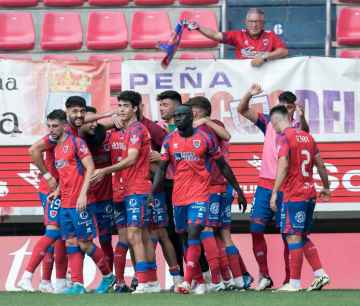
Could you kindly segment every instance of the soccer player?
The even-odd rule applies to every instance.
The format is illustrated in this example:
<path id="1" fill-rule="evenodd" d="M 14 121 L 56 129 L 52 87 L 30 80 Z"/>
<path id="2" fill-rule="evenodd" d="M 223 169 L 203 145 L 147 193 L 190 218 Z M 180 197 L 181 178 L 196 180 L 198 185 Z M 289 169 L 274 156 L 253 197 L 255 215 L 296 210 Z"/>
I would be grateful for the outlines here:
<path id="1" fill-rule="evenodd" d="M 113 265 L 114 254 L 112 244 L 113 209 L 113 203 L 112 198 L 113 194 L 112 185 L 112 179 L 111 175 L 106 175 L 103 180 L 90 186 L 88 194 L 88 208 L 95 217 L 100 245 L 105 255 L 109 267 L 112 269 Z M 111 165 L 110 146 L 109 142 L 110 132 L 106 132 L 106 126 L 99 124 L 97 120 L 82 125 L 79 131 L 79 136 L 84 139 L 87 144 L 93 158 L 96 170 Z M 85 119 L 93 114 L 97 113 L 96 107 L 86 106 L 86 115 Z"/>
<path id="2" fill-rule="evenodd" d="M 74 128 L 83 124 L 86 111 L 85 101 L 82 99 L 68 99 L 66 102 L 66 110 L 69 123 L 71 128 L 65 126 L 64 121 L 54 150 L 55 162 L 55 166 L 59 174 L 59 184 L 57 189 L 47 197 L 51 200 L 61 195 L 60 226 L 62 236 L 66 241 L 67 251 L 73 286 L 65 291 L 66 294 L 81 294 L 86 292 L 83 283 L 83 252 L 91 257 L 103 275 L 102 281 L 96 289 L 96 293 L 105 293 L 114 284 L 115 278 L 105 259 L 104 252 L 91 241 L 96 235 L 92 212 L 87 208 L 88 200 L 87 193 L 89 189 L 90 182 L 90 178 L 94 170 L 94 163 L 86 144 L 82 139 L 74 135 L 73 132 L 79 132 Z"/>
<path id="3" fill-rule="evenodd" d="M 193 115 L 190 106 L 177 106 L 174 116 L 177 129 L 166 137 L 162 149 L 162 160 L 159 168 L 155 175 L 153 190 L 156 190 L 164 178 L 166 169 L 170 162 L 173 166 L 175 171 L 174 176 L 174 183 L 173 200 L 176 231 L 180 233 L 187 233 L 186 267 L 185 271 L 184 282 L 177 287 L 177 292 L 182 293 L 189 293 L 192 280 L 194 280 L 198 272 L 198 264 L 201 252 L 200 235 L 206 224 L 209 207 L 208 201 L 209 197 L 210 174 L 206 164 L 206 160 L 211 157 L 215 160 L 222 173 L 226 177 L 232 182 L 236 182 L 235 178 L 232 174 L 231 170 L 221 154 L 215 140 L 211 135 L 205 133 L 198 129 L 193 129 Z M 246 204 L 245 198 L 242 198 L 244 205 Z M 210 263 L 210 257 L 206 257 Z"/>
<path id="4" fill-rule="evenodd" d="M 256 290 L 262 290 L 269 288 L 273 285 L 272 279 L 270 278 L 267 260 L 267 247 L 264 235 L 265 228 L 272 219 L 274 215 L 269 203 L 276 174 L 277 155 L 276 146 L 276 132 L 271 124 L 269 116 L 263 113 L 259 113 L 249 107 L 251 98 L 261 93 L 262 89 L 259 85 L 253 84 L 243 97 L 238 107 L 238 112 L 257 126 L 264 134 L 265 138 L 262 155 L 262 162 L 260 171 L 258 185 L 254 197 L 253 205 L 250 216 L 250 230 L 252 235 L 253 251 L 260 270 L 260 276 Z M 278 98 L 280 104 L 282 104 L 289 110 L 289 116 L 292 126 L 307 131 L 309 130 L 303 111 L 300 107 L 296 105 L 296 97 L 292 92 L 284 91 Z M 288 283 L 289 275 L 288 250 L 286 240 L 284 240 L 284 255 L 286 275 L 284 283 Z M 282 201 L 282 193 L 279 191 L 278 202 L 279 209 L 275 215 L 276 226 L 280 226 L 280 208 Z M 294 113 L 297 108 L 300 116 L 300 121 L 294 120 Z"/>
<path id="5" fill-rule="evenodd" d="M 147 256 L 145 245 L 148 245 L 148 238 L 144 233 L 144 229 L 148 224 L 146 216 L 148 215 L 148 198 L 151 191 L 150 170 L 150 136 L 148 130 L 137 120 L 141 101 L 141 95 L 133 91 L 123 91 L 118 97 L 118 114 L 124 125 L 123 135 L 119 135 L 118 131 L 113 132 L 110 138 L 110 143 L 112 148 L 118 148 L 121 154 L 118 158 L 116 163 L 111 166 L 96 170 L 92 178 L 95 182 L 102 179 L 106 175 L 115 173 L 115 180 L 121 180 L 121 182 L 115 184 L 123 184 L 124 191 L 122 203 L 116 203 L 115 208 L 115 221 L 118 228 L 127 226 L 127 240 L 133 248 L 136 262 L 135 269 L 139 283 L 136 289 L 133 293 L 159 292 L 160 288 L 156 276 L 152 271 L 157 268 L 147 261 Z M 115 191 L 118 186 L 114 186 Z M 120 172 L 119 177 L 116 176 Z"/>
<path id="6" fill-rule="evenodd" d="M 209 223 L 219 230 L 216 239 L 220 254 L 220 264 L 222 277 L 226 286 L 229 287 L 233 286 L 238 289 L 249 288 L 253 280 L 246 267 L 241 257 L 238 249 L 232 241 L 230 228 L 231 224 L 231 216 L 232 190 L 231 185 L 227 186 L 227 182 L 221 173 L 212 159 L 210 191 L 210 197 L 209 201 L 210 209 Z M 202 130 L 207 133 L 214 134 L 220 146 L 221 151 L 226 159 L 228 158 L 228 141 L 231 135 L 227 132 L 223 123 L 217 120 L 211 120 L 211 103 L 207 98 L 199 96 L 192 98 L 186 103 L 192 107 L 194 119 L 194 126 L 198 126 Z M 232 282 L 231 277 L 227 272 L 228 268 L 230 268 L 233 278 Z M 241 206 L 242 202 L 240 198 L 240 211 L 243 210 Z M 237 186 L 238 194 L 242 190 Z M 211 225 L 210 228 L 204 229 L 211 231 Z"/>
<path id="7" fill-rule="evenodd" d="M 313 177 L 313 167 L 316 166 L 323 184 L 323 188 L 319 195 L 325 200 L 329 200 L 330 194 L 328 176 L 323 162 L 316 144 L 313 138 L 309 133 L 292 128 L 289 118 L 288 111 L 284 105 L 274 106 L 270 113 L 271 121 L 274 128 L 280 135 L 278 139 L 278 155 L 277 172 L 270 202 L 271 207 L 275 212 L 278 208 L 276 202 L 280 188 L 282 188 L 284 195 L 283 204 L 281 210 L 281 232 L 286 235 L 286 239 L 290 250 L 290 281 L 276 291 L 295 292 L 301 290 L 301 271 L 304 252 L 314 271 L 315 279 L 307 291 L 319 290 L 331 281 L 323 269 L 320 262 L 319 256 L 314 245 L 308 237 L 312 221 L 316 198 L 316 192 Z"/>
<path id="8" fill-rule="evenodd" d="M 231 45 L 235 47 L 235 57 L 238 59 L 252 59 L 251 65 L 257 67 L 262 65 L 269 61 L 282 58 L 287 57 L 288 53 L 288 49 L 280 37 L 279 37 L 271 31 L 264 31 L 265 17 L 264 11 L 258 8 L 250 8 L 247 13 L 245 22 L 246 26 L 246 29 L 238 30 L 233 30 L 225 32 L 218 32 L 194 23 L 190 24 L 190 28 L 199 32 L 210 39 L 226 44 Z"/>
<path id="9" fill-rule="evenodd" d="M 35 244 L 31 257 L 23 275 L 17 286 L 22 290 L 33 292 L 32 281 L 33 273 L 43 259 L 43 273 L 42 280 L 39 286 L 40 292 L 49 292 L 62 293 L 66 287 L 67 260 L 64 241 L 61 238 L 59 227 L 59 219 L 60 199 L 56 199 L 51 202 L 46 201 L 48 194 L 56 189 L 57 185 L 58 175 L 54 165 L 53 147 L 56 143 L 60 135 L 62 125 L 66 120 L 66 115 L 64 111 L 60 110 L 55 110 L 47 115 L 47 126 L 50 133 L 30 147 L 29 151 L 35 164 L 37 165 L 42 175 L 39 188 L 39 195 L 44 211 L 44 224 L 46 228 L 45 235 Z M 52 264 L 54 260 L 54 241 L 55 243 L 56 284 L 54 292 L 51 283 Z M 43 159 L 42 147 L 47 149 L 44 155 L 44 162 L 39 164 L 35 161 Z"/>

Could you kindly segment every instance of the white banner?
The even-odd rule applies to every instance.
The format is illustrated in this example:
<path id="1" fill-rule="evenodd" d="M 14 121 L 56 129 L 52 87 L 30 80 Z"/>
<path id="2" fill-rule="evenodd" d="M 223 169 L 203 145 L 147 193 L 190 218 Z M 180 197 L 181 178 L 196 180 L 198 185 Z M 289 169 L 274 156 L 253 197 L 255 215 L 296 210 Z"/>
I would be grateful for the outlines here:
<path id="1" fill-rule="evenodd" d="M 360 85 L 360 60 L 354 59 L 327 58 L 319 57 L 299 57 L 274 61 L 267 64 L 260 68 L 251 67 L 249 60 L 216 60 L 174 61 L 167 70 L 161 69 L 159 61 L 125 61 L 122 65 L 122 89 L 129 89 L 138 91 L 143 95 L 146 105 L 148 101 L 147 112 L 152 115 L 152 119 L 159 120 L 158 103 L 155 96 L 164 90 L 175 90 L 181 93 L 185 101 L 189 97 L 197 95 L 204 95 L 210 99 L 213 107 L 213 117 L 222 120 L 232 135 L 232 142 L 258 142 L 264 139 L 258 129 L 236 112 L 239 100 L 253 83 L 259 83 L 264 90 L 263 94 L 252 99 L 251 106 L 265 113 L 276 103 L 280 91 L 289 90 L 295 93 L 298 99 L 297 103 L 305 106 L 305 113 L 312 133 L 318 141 L 360 141 Z"/>

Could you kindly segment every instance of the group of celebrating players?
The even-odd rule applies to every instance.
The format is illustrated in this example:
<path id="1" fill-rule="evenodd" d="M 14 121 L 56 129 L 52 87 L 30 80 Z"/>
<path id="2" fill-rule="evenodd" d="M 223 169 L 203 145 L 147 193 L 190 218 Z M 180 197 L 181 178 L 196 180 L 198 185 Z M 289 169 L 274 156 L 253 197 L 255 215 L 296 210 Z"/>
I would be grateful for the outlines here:
<path id="1" fill-rule="evenodd" d="M 231 207 L 235 194 L 241 210 L 246 211 L 247 201 L 228 162 L 228 143 L 230 136 L 222 122 L 211 119 L 211 104 L 206 97 L 193 97 L 183 104 L 179 92 L 165 91 L 157 96 L 162 121 L 154 122 L 144 117 L 141 95 L 134 91 L 122 91 L 118 97 L 118 106 L 115 111 L 100 114 L 80 96 L 70 96 L 65 103 L 66 112 L 57 108 L 47 115 L 48 134 L 30 147 L 30 155 L 42 174 L 39 193 L 44 210 L 45 234 L 37 242 L 18 286 L 23 291 L 34 291 L 32 284 L 33 274 L 42 261 L 43 271 L 39 291 L 80 295 L 86 292 L 83 280 L 84 255 L 90 256 L 102 274 L 102 281 L 95 290 L 96 293 L 107 293 L 111 288 L 120 293 L 155 293 L 160 291 L 157 273 L 155 250 L 159 241 L 174 282 L 172 290 L 177 293 L 203 294 L 207 292 L 249 289 L 253 281 L 231 237 Z M 279 105 L 273 107 L 269 114 L 258 113 L 249 107 L 251 98 L 261 93 L 261 86 L 254 84 L 243 97 L 238 107 L 238 112 L 257 126 L 265 135 L 261 169 L 250 217 L 250 226 L 254 254 L 259 267 L 259 278 L 255 290 L 264 290 L 273 286 L 267 263 L 267 248 L 263 231 L 275 215 L 284 243 L 285 279 L 280 291 L 296 292 L 301 289 L 301 270 L 304 255 L 314 271 L 314 280 L 308 290 L 319 290 L 331 281 L 322 267 L 317 250 L 308 236 L 315 204 L 316 192 L 312 176 L 313 166 L 317 167 L 323 186 L 320 196 L 327 200 L 330 195 L 327 173 L 305 119 L 303 110 L 296 104 L 296 96 L 287 91 L 279 95 Z M 124 274 L 128 249 L 136 272 L 130 287 L 125 283 Z M 54 263 L 56 268 L 56 280 L 54 289 L 51 284 L 51 276 Z M 116 247 L 112 246 L 112 234 L 116 229 L 118 236 Z M 300 121 L 293 119 L 297 108 Z M 100 247 L 93 241 L 97 235 Z M 67 280 L 67 273 L 71 274 L 71 281 Z"/>

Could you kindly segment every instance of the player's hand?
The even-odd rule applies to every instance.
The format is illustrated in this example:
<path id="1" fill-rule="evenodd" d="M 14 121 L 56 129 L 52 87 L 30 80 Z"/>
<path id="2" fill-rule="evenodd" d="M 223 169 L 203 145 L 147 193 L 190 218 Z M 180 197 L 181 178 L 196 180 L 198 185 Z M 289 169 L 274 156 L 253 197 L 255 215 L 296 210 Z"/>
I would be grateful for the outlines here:
<path id="1" fill-rule="evenodd" d="M 87 205 L 87 198 L 86 194 L 81 194 L 81 192 L 77 200 L 76 207 L 77 211 L 81 212 L 85 210 Z"/>
<path id="2" fill-rule="evenodd" d="M 60 192 L 59 188 L 56 188 L 55 190 L 48 195 L 47 200 L 48 203 L 52 202 L 52 201 L 60 196 Z"/>
<path id="3" fill-rule="evenodd" d="M 273 212 L 276 212 L 277 210 L 277 204 L 276 206 L 277 199 L 277 193 L 272 193 L 272 195 L 270 201 L 270 207 Z"/>
<path id="4" fill-rule="evenodd" d="M 187 27 L 189 31 L 198 30 L 200 29 L 200 25 L 195 21 L 191 21 L 187 23 Z"/>
<path id="5" fill-rule="evenodd" d="M 305 114 L 304 107 L 303 105 L 296 104 L 296 110 L 298 113 L 300 117 L 304 117 Z"/>
<path id="6" fill-rule="evenodd" d="M 50 191 L 55 191 L 57 187 L 57 182 L 55 178 L 51 176 L 47 181 L 46 179 L 46 182 L 48 186 Z"/>
<path id="7" fill-rule="evenodd" d="M 254 67 L 258 67 L 262 66 L 265 62 L 263 58 L 260 56 L 255 57 L 253 60 L 252 58 L 251 65 Z"/>
<path id="8" fill-rule="evenodd" d="M 251 96 L 255 96 L 260 94 L 264 91 L 263 90 L 259 84 L 252 84 L 248 91 Z"/>
<path id="9" fill-rule="evenodd" d="M 320 199 L 327 202 L 328 201 L 330 200 L 331 194 L 330 190 L 326 188 L 323 188 L 320 192 Z"/>
<path id="10" fill-rule="evenodd" d="M 112 118 L 113 123 L 117 129 L 122 129 L 124 127 L 124 123 L 123 122 L 118 115 L 113 115 Z"/>
<path id="11" fill-rule="evenodd" d="M 152 150 L 150 153 L 150 163 L 158 162 L 161 161 L 161 154 L 159 152 Z"/>
<path id="12" fill-rule="evenodd" d="M 102 181 L 105 175 L 103 171 L 101 170 L 103 169 L 96 169 L 90 179 L 90 183 L 93 184 L 94 184 L 101 181 L 101 179 Z"/>
<path id="13" fill-rule="evenodd" d="M 238 202 L 240 212 L 244 213 L 246 211 L 247 205 L 247 201 L 245 196 L 242 190 L 241 189 L 237 192 Z"/>
<path id="14" fill-rule="evenodd" d="M 202 124 L 206 124 L 206 122 L 207 122 L 211 119 L 208 117 L 203 117 L 205 118 L 201 118 L 193 122 L 193 127 L 195 128 L 201 126 Z"/>

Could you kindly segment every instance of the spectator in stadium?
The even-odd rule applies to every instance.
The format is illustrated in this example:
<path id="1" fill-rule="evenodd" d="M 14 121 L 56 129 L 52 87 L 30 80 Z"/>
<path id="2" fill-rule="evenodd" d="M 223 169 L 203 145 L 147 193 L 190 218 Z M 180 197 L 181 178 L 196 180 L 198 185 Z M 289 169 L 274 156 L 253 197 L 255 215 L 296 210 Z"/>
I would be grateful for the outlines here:
<path id="1" fill-rule="evenodd" d="M 265 17 L 264 10 L 257 8 L 250 8 L 247 13 L 245 23 L 247 28 L 239 30 L 232 30 L 224 32 L 218 32 L 195 23 L 190 23 L 190 29 L 196 30 L 210 39 L 226 44 L 231 45 L 235 47 L 235 57 L 238 59 L 252 59 L 251 66 L 258 67 L 269 61 L 287 57 L 288 53 L 288 50 L 284 42 L 274 32 L 264 30 Z"/>
<path id="2" fill-rule="evenodd" d="M 264 145 L 262 155 L 262 162 L 260 171 L 258 185 L 254 197 L 253 205 L 250 216 L 250 230 L 252 234 L 253 250 L 256 259 L 259 266 L 260 274 L 257 290 L 263 290 L 272 286 L 273 282 L 269 275 L 267 259 L 267 247 L 264 235 L 265 228 L 273 218 L 274 214 L 270 207 L 270 202 L 271 192 L 276 174 L 277 155 L 276 144 L 276 132 L 271 124 L 269 115 L 257 112 L 249 106 L 252 97 L 262 93 L 262 88 L 257 84 L 253 84 L 245 94 L 238 105 L 238 112 L 243 116 L 252 122 L 264 133 L 265 137 Z M 284 105 L 288 109 L 291 125 L 300 130 L 308 131 L 309 127 L 306 121 L 303 110 L 300 106 L 296 105 L 296 97 L 292 92 L 286 91 L 279 95 L 279 103 Z M 289 250 L 284 236 L 283 235 L 284 245 L 285 275 L 285 279 L 284 283 L 287 283 L 289 279 Z M 275 214 L 276 227 L 280 226 L 280 210 L 282 199 L 282 193 L 279 192 L 277 205 L 278 203 L 279 208 Z M 299 113 L 300 121 L 295 120 L 294 115 L 297 108 Z"/>

